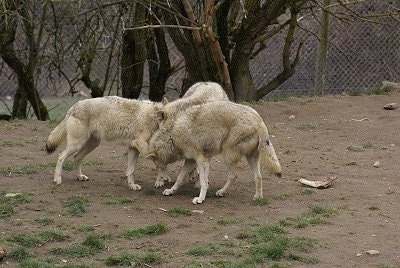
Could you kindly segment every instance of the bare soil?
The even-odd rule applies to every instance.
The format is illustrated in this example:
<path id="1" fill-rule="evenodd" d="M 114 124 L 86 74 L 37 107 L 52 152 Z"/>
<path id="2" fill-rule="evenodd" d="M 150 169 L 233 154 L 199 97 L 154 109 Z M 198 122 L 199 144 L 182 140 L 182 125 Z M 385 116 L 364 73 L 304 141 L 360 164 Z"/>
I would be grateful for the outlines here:
<path id="1" fill-rule="evenodd" d="M 55 247 L 66 246 L 81 241 L 84 234 L 74 231 L 77 226 L 93 225 L 96 233 L 112 234 L 113 239 L 107 242 L 107 250 L 88 259 L 76 260 L 66 258 L 67 263 L 84 263 L 104 268 L 104 258 L 123 252 L 137 252 L 151 248 L 160 253 L 162 258 L 161 262 L 150 267 L 183 267 L 192 261 L 218 257 L 201 256 L 197 257 L 186 253 L 189 249 L 214 243 L 218 244 L 225 239 L 234 241 L 239 231 L 261 223 L 276 223 L 280 220 L 297 216 L 309 210 L 310 206 L 317 204 L 341 209 L 337 214 L 325 219 L 325 223 L 301 228 L 287 228 L 287 235 L 309 237 L 317 242 L 308 253 L 318 260 L 315 264 L 300 262 L 284 262 L 283 266 L 296 267 L 400 267 L 400 139 L 400 109 L 384 111 L 383 106 L 388 103 L 400 101 L 400 92 L 387 95 L 357 96 L 328 96 L 317 98 L 293 98 L 280 102 L 266 102 L 252 105 L 260 114 L 267 124 L 276 150 L 282 165 L 284 177 L 280 179 L 263 172 L 266 176 L 264 183 L 264 196 L 269 202 L 264 205 L 256 204 L 252 199 L 255 189 L 250 170 L 244 160 L 240 163 L 239 178 L 226 197 L 220 198 L 210 195 L 203 204 L 194 205 L 190 202 L 197 192 L 190 182 L 173 196 L 162 196 L 163 189 L 154 189 L 156 173 L 154 164 L 141 155 L 134 180 L 142 186 L 142 191 L 129 190 L 125 179 L 126 147 L 121 141 L 103 143 L 86 158 L 92 163 L 83 167 L 84 172 L 91 180 L 84 182 L 76 181 L 75 171 L 64 171 L 62 185 L 54 185 L 53 180 L 54 167 L 45 167 L 31 174 L 0 174 L 0 191 L 33 193 L 31 201 L 25 204 L 19 204 L 10 218 L 0 219 L 0 245 L 11 251 L 10 245 L 1 239 L 15 233 L 38 232 L 46 228 L 35 223 L 35 219 L 50 218 L 55 221 L 51 227 L 60 229 L 69 234 L 68 242 L 44 244 L 33 249 L 36 256 L 44 259 L 52 256 L 50 250 Z M 55 154 L 47 155 L 43 146 L 52 127 L 49 122 L 27 121 L 0 121 L 0 168 L 25 166 L 31 164 L 54 162 L 64 146 L 60 145 Z M 163 221 L 169 227 L 165 234 L 130 240 L 122 238 L 118 234 L 127 229 L 141 227 Z M 223 186 L 227 173 L 223 162 L 218 157 L 213 160 L 210 173 L 210 192 Z M 63 204 L 72 195 L 87 197 L 90 202 L 82 216 L 70 216 Z M 306 188 L 299 183 L 298 179 L 318 180 L 334 176 L 338 177 L 331 187 L 326 189 L 313 189 L 310 195 L 300 194 Z M 189 210 L 201 210 L 205 213 L 194 212 L 189 216 L 171 217 L 166 211 L 177 207 Z M 176 163 L 168 167 L 171 177 L 176 177 L 183 163 Z M 17 267 L 18 263 L 7 256 L 1 263 L 0 267 Z M 109 200 L 117 200 L 127 197 L 134 199 L 133 204 L 110 204 Z M 233 224 L 218 224 L 220 219 L 234 219 Z M 377 250 L 380 254 L 368 255 L 367 250 Z M 380 162 L 379 168 L 373 166 L 376 161 Z M 269 267 L 267 262 L 259 267 Z"/>

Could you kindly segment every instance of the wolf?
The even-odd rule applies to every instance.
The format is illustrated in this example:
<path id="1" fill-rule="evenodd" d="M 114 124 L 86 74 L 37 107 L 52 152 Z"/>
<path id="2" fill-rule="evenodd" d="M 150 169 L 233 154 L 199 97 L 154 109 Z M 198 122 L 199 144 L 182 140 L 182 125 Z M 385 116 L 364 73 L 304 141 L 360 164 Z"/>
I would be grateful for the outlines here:
<path id="1" fill-rule="evenodd" d="M 162 168 L 167 164 L 182 159 L 186 159 L 182 170 L 173 186 L 169 189 L 164 190 L 163 195 L 170 195 L 175 193 L 184 181 L 197 165 L 199 172 L 200 188 L 200 195 L 191 201 L 195 204 L 199 204 L 204 201 L 208 187 L 208 177 L 211 157 L 221 154 L 228 169 L 228 178 L 224 186 L 216 192 L 216 196 L 224 196 L 233 182 L 237 179 L 237 164 L 241 158 L 245 157 L 252 170 L 256 186 L 255 199 L 263 199 L 262 178 L 260 171 L 260 161 L 271 172 L 280 177 L 282 172 L 280 164 L 269 136 L 268 130 L 261 116 L 251 107 L 227 101 L 213 101 L 191 107 L 171 117 L 163 109 L 158 113 L 160 122 L 159 129 L 154 133 L 149 142 L 149 158 L 158 166 Z"/>
<path id="2" fill-rule="evenodd" d="M 61 142 L 65 140 L 67 144 L 65 150 L 59 154 L 54 175 L 54 181 L 57 185 L 62 183 L 61 173 L 64 161 L 70 156 L 74 156 L 74 163 L 77 170 L 79 180 L 88 180 L 87 176 L 83 174 L 81 166 L 83 158 L 98 146 L 101 140 L 130 139 L 128 150 L 128 165 L 126 173 L 129 187 L 134 190 L 140 190 L 141 186 L 134 183 L 133 176 L 140 152 L 147 155 L 148 142 L 152 134 L 158 127 L 157 112 L 169 102 L 165 99 L 160 103 L 156 103 L 148 101 L 131 100 L 115 96 L 109 96 L 100 98 L 81 100 L 74 104 L 67 112 L 64 118 L 57 127 L 53 129 L 48 138 L 46 144 L 46 151 L 50 153 L 54 152 Z M 221 99 L 227 99 L 226 94 L 219 84 L 210 82 L 199 82 L 190 87 L 184 96 L 180 99 L 174 101 L 172 106 L 179 110 L 183 110 L 193 104 L 197 104 L 202 103 L 208 100 Z M 166 169 L 159 169 L 155 186 L 160 187 L 164 185 L 164 181 L 170 181 L 169 177 L 166 173 Z"/>
<path id="3" fill-rule="evenodd" d="M 142 101 L 127 99 L 115 96 L 105 97 L 81 100 L 74 104 L 67 112 L 60 124 L 53 129 L 48 137 L 46 144 L 46 151 L 50 153 L 54 152 L 61 142 L 66 140 L 66 149 L 59 154 L 54 175 L 54 182 L 60 185 L 62 181 L 61 174 L 64 161 L 70 156 L 74 156 L 74 163 L 78 173 L 78 180 L 88 180 L 88 177 L 82 173 L 81 165 L 84 157 L 98 146 L 102 140 L 129 139 L 130 143 L 128 147 L 128 167 L 126 173 L 129 187 L 134 190 L 140 190 L 141 186 L 134 183 L 133 175 L 140 152 L 147 153 L 148 142 L 153 132 L 158 128 L 157 113 L 165 103 L 156 103 L 148 101 Z"/>
<path id="4" fill-rule="evenodd" d="M 226 93 L 221 86 L 221 85 L 215 82 L 197 82 L 189 88 L 183 96 L 183 97 L 179 99 L 172 102 L 165 102 L 165 105 L 163 105 L 162 109 L 165 116 L 168 114 L 169 117 L 173 117 L 179 113 L 183 113 L 187 109 L 194 105 L 198 105 L 204 103 L 214 101 L 230 101 Z M 164 186 L 165 182 L 171 182 L 170 177 L 165 173 L 166 167 L 164 166 L 158 166 L 158 175 L 155 184 L 156 188 Z M 194 180 L 198 177 L 195 170 L 193 170 L 189 175 L 190 178 Z"/>

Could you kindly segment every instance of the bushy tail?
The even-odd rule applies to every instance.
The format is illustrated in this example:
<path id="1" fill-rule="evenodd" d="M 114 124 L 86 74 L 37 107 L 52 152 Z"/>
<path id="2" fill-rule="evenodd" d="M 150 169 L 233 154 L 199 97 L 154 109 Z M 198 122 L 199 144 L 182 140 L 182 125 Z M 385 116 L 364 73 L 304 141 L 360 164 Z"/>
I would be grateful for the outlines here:
<path id="1" fill-rule="evenodd" d="M 259 143 L 259 148 L 260 152 L 261 164 L 265 166 L 270 172 L 278 176 L 279 177 L 281 177 L 282 173 L 281 166 L 278 159 L 273 146 L 271 142 L 268 137 L 266 138 L 261 138 L 260 136 Z"/>
<path id="2" fill-rule="evenodd" d="M 49 154 L 55 151 L 55 150 L 64 139 L 65 139 L 66 135 L 66 121 L 67 117 L 66 117 L 52 130 L 47 140 L 46 145 L 46 150 Z"/>

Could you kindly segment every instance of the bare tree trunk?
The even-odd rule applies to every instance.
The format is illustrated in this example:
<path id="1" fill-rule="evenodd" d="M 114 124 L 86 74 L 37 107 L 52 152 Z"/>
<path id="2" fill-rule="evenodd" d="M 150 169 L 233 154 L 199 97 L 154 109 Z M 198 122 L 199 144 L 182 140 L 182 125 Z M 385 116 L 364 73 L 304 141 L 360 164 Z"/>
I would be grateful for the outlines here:
<path id="1" fill-rule="evenodd" d="M 34 83 L 34 68 L 35 64 L 34 59 L 37 55 L 30 54 L 29 64 L 26 65 L 18 58 L 13 46 L 18 22 L 17 14 L 19 11 L 26 16 L 24 18 L 29 19 L 29 11 L 27 10 L 28 6 L 17 6 L 21 2 L 17 1 L 6 1 L 7 8 L 10 12 L 10 16 L 3 14 L 0 15 L 0 32 L 2 33 L 0 37 L 0 54 L 5 63 L 15 72 L 18 78 L 18 89 L 20 94 L 17 96 L 17 100 L 14 104 L 23 106 L 12 107 L 15 114 L 12 116 L 21 117 L 24 113 L 26 117 L 26 109 L 23 91 L 31 104 L 37 119 L 44 121 L 50 118 L 46 107 L 40 97 Z M 26 29 L 27 33 L 27 38 L 33 38 L 31 28 L 27 27 Z M 30 47 L 32 53 L 37 53 L 36 47 Z M 29 45 L 33 45 L 33 39 L 30 39 Z M 20 110 L 25 108 L 25 112 Z"/>
<path id="2" fill-rule="evenodd" d="M 27 100 L 27 96 L 24 90 L 19 85 L 14 96 L 13 106 L 12 113 L 12 117 L 15 118 L 22 119 L 26 119 L 27 117 L 27 106 L 28 102 Z"/>
<path id="3" fill-rule="evenodd" d="M 252 77 L 249 68 L 250 57 L 250 53 L 246 53 L 242 51 L 252 51 L 250 50 L 246 50 L 236 49 L 236 55 L 232 59 L 230 67 L 230 74 L 231 78 L 232 86 L 235 89 L 234 94 L 234 100 L 239 102 L 244 101 L 251 101 L 255 100 L 255 94 L 256 90 L 254 86 Z"/>
<path id="4" fill-rule="evenodd" d="M 218 69 L 212 55 L 209 45 L 205 36 L 200 34 L 198 30 L 190 30 L 174 29 L 170 28 L 169 33 L 178 49 L 182 54 L 185 60 L 185 64 L 187 75 L 183 81 L 181 94 L 183 95 L 188 88 L 196 82 L 201 81 L 215 81 L 220 82 Z M 186 0 L 174 0 L 170 2 L 171 8 L 177 10 L 181 16 L 177 16 L 176 13 L 171 13 L 166 3 L 163 10 L 162 8 L 162 13 L 166 24 L 174 25 L 178 24 L 182 26 L 191 26 L 192 22 L 191 18 L 194 18 L 193 12 L 188 1 Z"/>
<path id="5" fill-rule="evenodd" d="M 153 32 L 152 38 L 149 38 L 147 48 L 148 54 L 149 74 L 150 80 L 149 99 L 153 101 L 161 101 L 166 91 L 165 88 L 166 83 L 171 71 L 171 66 L 169 58 L 168 48 L 165 39 L 164 31 L 161 29 L 154 29 Z"/>
<path id="6" fill-rule="evenodd" d="M 123 34 L 121 69 L 122 97 L 134 99 L 137 99 L 140 95 L 143 84 L 143 71 L 146 58 L 146 30 L 126 30 Z M 145 22 L 148 11 L 143 5 L 133 2 L 131 6 L 131 17 L 135 20 L 131 23 L 140 24 L 144 24 Z"/>

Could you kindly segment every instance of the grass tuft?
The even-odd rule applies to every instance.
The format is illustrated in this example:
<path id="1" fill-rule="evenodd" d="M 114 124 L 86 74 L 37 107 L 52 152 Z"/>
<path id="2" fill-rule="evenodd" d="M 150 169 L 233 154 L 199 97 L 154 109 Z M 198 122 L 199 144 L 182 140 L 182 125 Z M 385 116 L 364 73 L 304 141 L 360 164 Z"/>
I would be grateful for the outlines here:
<path id="1" fill-rule="evenodd" d="M 76 216 L 76 215 L 80 215 L 86 212 L 86 206 L 89 202 L 90 201 L 86 198 L 81 196 L 71 196 L 65 201 L 64 205 L 67 209 L 70 214 Z"/>
<path id="2" fill-rule="evenodd" d="M 179 207 L 176 207 L 169 209 L 168 212 L 167 211 L 168 215 L 172 217 L 185 216 L 191 216 L 192 214 L 193 213 L 189 210 L 185 208 Z"/>
<path id="3" fill-rule="evenodd" d="M 149 251 L 143 254 L 136 254 L 125 252 L 123 252 L 117 255 L 113 255 L 108 257 L 105 261 L 106 265 L 109 266 L 117 266 L 126 267 L 141 266 L 146 265 L 150 267 L 149 265 L 152 264 L 156 264 L 161 262 L 161 258 L 159 254 L 157 252 L 153 251 Z"/>
<path id="4" fill-rule="evenodd" d="M 145 236 L 151 236 L 160 235 L 166 233 L 168 229 L 168 227 L 165 223 L 161 222 L 157 222 L 157 223 L 149 225 L 144 227 L 132 229 L 127 230 L 122 233 L 122 236 L 125 238 L 134 239 L 139 238 Z"/>

